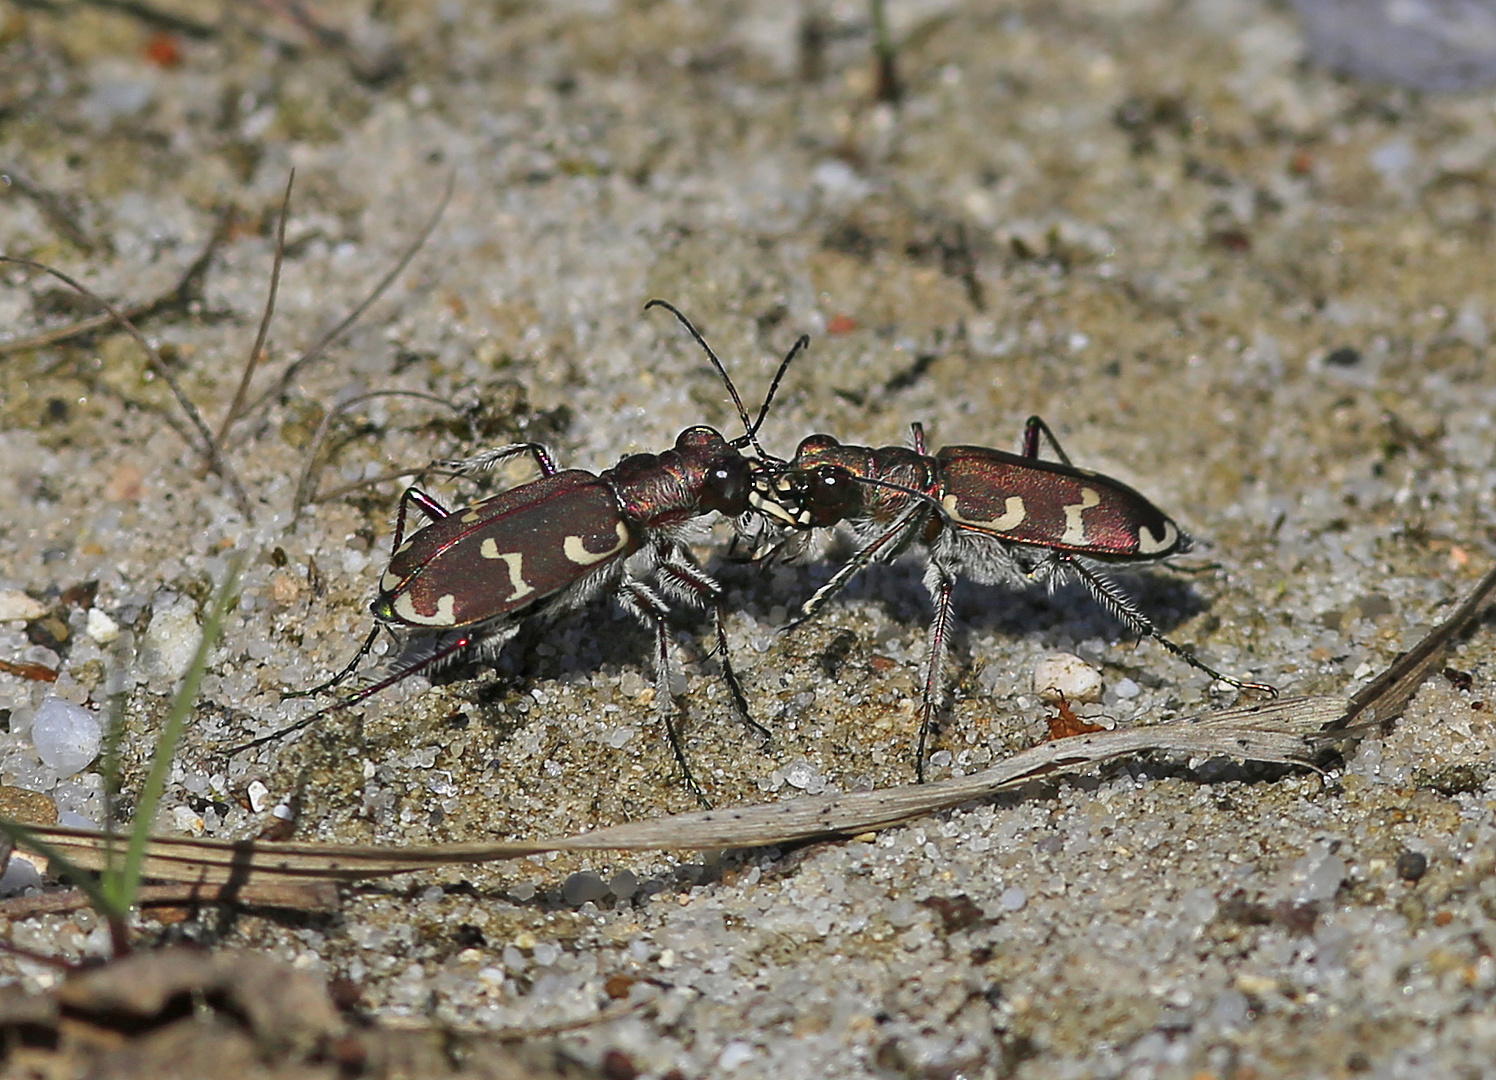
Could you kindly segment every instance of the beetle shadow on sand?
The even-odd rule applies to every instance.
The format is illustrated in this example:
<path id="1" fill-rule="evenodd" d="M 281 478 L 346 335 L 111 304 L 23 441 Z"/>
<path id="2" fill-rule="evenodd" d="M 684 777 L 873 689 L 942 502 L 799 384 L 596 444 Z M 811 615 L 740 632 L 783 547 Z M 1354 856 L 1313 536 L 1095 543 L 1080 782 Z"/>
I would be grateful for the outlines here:
<path id="1" fill-rule="evenodd" d="M 522 714 L 492 709 L 527 695 L 531 689 L 555 682 L 589 685 L 600 675 L 616 677 L 635 671 L 648 687 L 655 686 L 654 632 L 622 608 L 609 593 L 578 606 L 526 619 L 494 655 L 466 654 L 426 675 L 433 686 L 462 684 L 462 695 L 483 711 L 491 729 L 504 739 L 528 722 Z M 717 665 L 707 657 L 712 648 L 710 612 L 687 605 L 675 605 L 668 619 L 674 669 L 715 678 Z M 396 651 L 402 666 L 430 654 L 431 645 L 408 643 Z M 652 716 L 654 709 L 639 706 Z"/>
<path id="2" fill-rule="evenodd" d="M 1080 579 L 1068 574 L 1051 585 L 1041 582 L 1008 582 L 986 585 L 958 577 L 953 596 L 952 644 L 959 656 L 970 633 L 985 632 L 999 637 L 1086 640 L 1129 640 L 1138 638 L 1127 625 L 1107 611 Z M 844 603 L 870 603 L 881 608 L 890 621 L 928 628 L 933 613 L 931 596 L 924 583 L 924 561 L 915 555 L 905 555 L 892 563 L 875 563 L 866 567 L 819 612 L 818 620 Z M 1183 572 L 1168 567 L 1110 566 L 1095 563 L 1165 636 L 1210 609 L 1211 602 Z M 850 547 L 837 543 L 828 558 L 790 567 L 796 582 L 786 591 L 773 591 L 766 574 L 751 564 L 720 564 L 713 567 L 729 587 L 730 604 L 766 622 L 775 606 L 792 612 L 812 596 L 851 553 Z"/>

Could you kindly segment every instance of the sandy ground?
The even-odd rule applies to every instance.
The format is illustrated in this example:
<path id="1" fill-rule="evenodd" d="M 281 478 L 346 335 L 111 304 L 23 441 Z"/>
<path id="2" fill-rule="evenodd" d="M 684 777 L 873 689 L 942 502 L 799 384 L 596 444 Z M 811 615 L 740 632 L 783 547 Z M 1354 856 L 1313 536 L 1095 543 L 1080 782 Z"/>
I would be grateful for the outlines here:
<path id="1" fill-rule="evenodd" d="M 296 738 L 233 755 L 227 749 L 309 711 L 278 696 L 341 667 L 366 631 L 401 483 L 355 483 L 522 438 L 546 442 L 564 465 L 602 470 L 627 452 L 663 450 L 690 423 L 742 430 L 704 358 L 648 298 L 669 298 L 701 325 L 752 404 L 799 333 L 811 335 L 762 433 L 779 455 L 812 431 L 872 445 L 905 443 L 912 420 L 943 443 L 1015 448 L 1027 415 L 1044 415 L 1073 460 L 1140 489 L 1197 538 L 1191 554 L 1120 578 L 1145 611 L 1216 667 L 1297 693 L 1341 693 L 1364 684 L 1489 567 L 1493 551 L 1492 197 L 1496 120 L 1491 93 L 1441 98 L 1343 80 L 1308 63 L 1291 15 L 1249 0 L 890 4 L 903 99 L 879 104 L 862 4 L 615 5 L 318 4 L 324 35 L 273 6 L 186 4 L 171 27 L 79 4 L 0 7 L 0 250 L 57 264 L 121 303 L 165 294 L 233 211 L 193 301 L 143 320 L 186 392 L 216 428 L 233 398 L 268 288 L 280 194 L 297 171 L 269 355 L 224 443 L 253 518 L 187 442 L 184 415 L 123 333 L 0 355 L 0 588 L 37 597 L 51 618 L 0 625 L 0 658 L 61 669 L 53 685 L 0 673 L 0 781 L 49 792 L 62 810 L 98 819 L 97 775 L 61 779 L 33 761 L 26 725 L 45 695 L 98 704 L 127 690 L 126 791 L 133 790 L 205 603 L 235 548 L 251 559 L 169 789 L 161 828 L 254 836 L 281 802 L 299 802 L 298 837 L 402 844 L 562 833 L 693 808 L 654 714 L 649 636 L 606 600 L 519 636 L 496 666 L 406 682 Z M 547 857 L 348 890 L 338 917 L 267 913 L 142 924 L 143 934 L 260 949 L 356 986 L 380 1018 L 497 1030 L 605 1018 L 561 1037 L 581 1064 L 665 1077 L 1475 1077 L 1496 1075 L 1496 810 L 1490 622 L 1466 640 L 1391 731 L 1316 773 L 1164 759 L 1125 763 L 851 842 L 701 856 Z M 728 563 L 722 528 L 699 551 L 729 587 L 729 639 L 767 748 L 734 720 L 695 613 L 673 624 L 684 665 L 687 755 L 717 804 L 908 783 L 929 606 L 917 561 L 873 568 L 796 634 L 775 632 L 845 554 L 777 570 Z M 1231 700 L 1152 642 L 1135 643 L 1080 590 L 967 585 L 958 590 L 952 703 L 932 773 L 968 772 L 1045 738 L 1033 665 L 1054 649 L 1078 653 L 1105 675 L 1099 723 L 1151 722 Z M 52 280 L 4 269 L 0 333 L 16 339 L 90 314 Z M 389 272 L 451 183 L 451 200 L 425 248 L 349 334 L 281 386 L 281 373 Z M 12 942 L 74 957 L 102 944 L 88 913 L 14 921 Z M 482 485 L 433 479 L 428 488 L 451 506 L 528 475 L 519 465 Z M 85 582 L 131 652 L 89 637 Z M 6 956 L 2 978 L 45 987 L 50 970 Z M 304 476 L 319 501 L 296 511 Z"/>

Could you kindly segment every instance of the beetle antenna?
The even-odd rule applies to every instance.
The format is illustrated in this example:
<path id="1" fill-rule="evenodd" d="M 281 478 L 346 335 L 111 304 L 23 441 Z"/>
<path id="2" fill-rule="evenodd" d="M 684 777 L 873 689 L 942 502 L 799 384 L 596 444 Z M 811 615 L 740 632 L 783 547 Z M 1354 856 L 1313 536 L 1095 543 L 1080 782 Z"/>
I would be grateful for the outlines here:
<path id="1" fill-rule="evenodd" d="M 873 477 L 860 475 L 846 470 L 851 478 L 857 482 L 906 495 L 925 503 L 944 520 L 950 521 L 950 514 L 938 499 L 926 492 L 913 488 Z"/>
<path id="2" fill-rule="evenodd" d="M 738 412 L 748 440 L 761 455 L 767 456 L 757 441 L 755 433 L 757 425 L 751 422 L 748 413 L 734 384 L 725 367 L 702 335 L 687 317 L 670 302 L 656 298 L 647 302 L 644 308 L 646 312 L 655 307 L 661 307 L 674 315 L 704 351 L 722 379 Z"/>
<path id="3" fill-rule="evenodd" d="M 768 457 L 754 437 L 766 418 L 771 404 L 791 363 L 808 347 L 810 340 L 808 335 L 802 334 L 781 363 L 775 374 L 757 417 L 746 432 L 761 456 Z"/>

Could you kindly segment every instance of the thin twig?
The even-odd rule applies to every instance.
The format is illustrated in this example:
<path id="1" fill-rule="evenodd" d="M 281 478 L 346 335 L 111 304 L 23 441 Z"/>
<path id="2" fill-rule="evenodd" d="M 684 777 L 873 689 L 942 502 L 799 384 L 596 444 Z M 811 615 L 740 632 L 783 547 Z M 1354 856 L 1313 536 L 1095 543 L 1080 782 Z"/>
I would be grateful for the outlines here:
<path id="1" fill-rule="evenodd" d="M 147 851 L 145 875 L 164 880 L 220 881 L 321 880 L 351 881 L 460 865 L 512 859 L 544 851 L 719 849 L 830 839 L 880 829 L 977 799 L 1051 773 L 1154 749 L 1203 757 L 1228 756 L 1247 760 L 1305 764 L 1312 751 L 1304 737 L 1321 730 L 1345 710 L 1345 698 L 1295 698 L 1248 705 L 1162 724 L 1093 733 L 1037 745 L 976 774 L 934 782 L 865 792 L 810 797 L 637 821 L 572 836 L 416 847 L 239 841 L 167 836 L 154 836 Z M 108 839 L 101 833 L 55 826 L 29 826 L 32 833 L 83 867 L 96 866 Z"/>
<path id="2" fill-rule="evenodd" d="M 1496 589 L 1496 568 L 1492 568 L 1449 617 L 1426 635 L 1412 648 L 1397 658 L 1389 668 L 1352 696 L 1344 715 L 1328 728 L 1339 737 L 1352 730 L 1365 730 L 1379 725 L 1400 715 L 1407 703 L 1454 638 L 1469 626 Z"/>
<path id="3" fill-rule="evenodd" d="M 336 885 L 326 882 L 270 882 L 242 884 L 228 882 L 155 885 L 143 886 L 138 890 L 136 902 L 139 906 L 181 906 L 216 903 L 235 903 L 246 906 L 273 907 L 317 913 L 331 913 L 338 910 L 338 894 Z M 0 901 L 0 918 L 14 920 L 49 914 L 61 914 L 92 907 L 93 900 L 80 888 L 15 897 Z"/>
<path id="4" fill-rule="evenodd" d="M 91 317 L 69 325 L 41 332 L 22 338 L 0 341 L 0 356 L 47 347 L 92 334 L 116 324 L 122 318 L 137 324 L 164 311 L 185 307 L 200 296 L 201 282 L 216 251 L 227 235 L 230 216 L 226 213 L 220 217 L 208 242 L 172 288 L 153 299 Z M 1 256 L 4 260 L 26 264 L 25 260 Z"/>
<path id="5" fill-rule="evenodd" d="M 299 479 L 293 505 L 293 522 L 299 515 L 302 507 L 316 500 L 315 468 L 318 455 L 334 418 L 353 406 L 375 398 L 390 396 L 406 396 L 429 401 L 460 411 L 460 407 L 436 395 L 418 391 L 400 390 L 372 391 L 353 397 L 325 413 L 313 438 L 302 473 Z"/>
<path id="6" fill-rule="evenodd" d="M 1089 733 L 1040 744 L 976 773 L 923 785 L 813 797 L 643 820 L 567 837 L 414 847 L 241 841 L 159 836 L 149 842 L 145 872 L 155 878 L 201 882 L 353 881 L 458 865 L 512 859 L 545 851 L 718 849 L 831 839 L 882 829 L 1057 772 L 1126 755 L 1154 751 L 1309 765 L 1315 743 L 1346 739 L 1396 715 L 1415 681 L 1425 676 L 1441 649 L 1471 622 L 1496 589 L 1496 570 L 1490 571 L 1448 619 L 1354 697 L 1293 697 L 1227 709 L 1161 724 Z M 94 831 L 55 826 L 26 826 L 30 839 L 42 841 L 85 868 L 102 865 L 107 849 L 119 839 Z M 1353 732 L 1345 729 L 1347 722 L 1369 715 Z"/>
<path id="7" fill-rule="evenodd" d="M 175 13 L 157 9 L 138 0 L 81 0 L 85 6 L 117 11 L 147 24 L 193 39 L 206 40 L 216 35 L 214 26 L 185 18 Z"/>
<path id="8" fill-rule="evenodd" d="M 434 469 L 429 463 L 423 466 L 392 470 L 379 475 L 344 484 L 325 492 L 319 492 L 310 498 L 310 502 L 320 504 L 330 502 L 349 492 L 410 476 L 421 478 L 429 476 L 439 476 L 456 477 L 465 475 L 454 470 Z"/>
<path id="9" fill-rule="evenodd" d="M 248 521 L 253 521 L 253 512 L 246 492 L 203 418 L 165 361 L 131 320 L 111 303 L 66 273 L 41 262 L 0 254 L 0 261 L 28 267 L 49 274 L 105 307 L 111 318 L 122 326 L 145 352 L 151 370 L 167 384 L 182 410 L 196 429 L 203 442 L 202 450 L 211 467 L 231 488 L 242 516 Z"/>
<path id="10" fill-rule="evenodd" d="M 263 355 L 266 341 L 273 316 L 285 249 L 285 236 L 295 172 L 294 167 L 290 173 L 285 190 L 278 223 L 272 273 L 266 302 L 255 340 L 244 368 L 233 399 L 221 422 L 217 435 L 220 442 L 226 440 L 230 429 L 241 410 L 254 373 Z"/>
<path id="11" fill-rule="evenodd" d="M 86 254 L 92 254 L 97 245 L 78 222 L 66 199 L 31 182 L 12 167 L 0 165 L 0 177 L 4 177 L 17 193 L 29 197 L 55 229 L 76 247 Z"/>
<path id="12" fill-rule="evenodd" d="M 435 230 L 455 189 L 455 172 L 449 176 L 444 193 L 436 209 L 417 237 L 392 268 L 362 302 L 309 350 L 288 366 L 275 383 L 242 412 L 248 414 L 258 411 L 283 394 L 295 378 L 307 367 L 314 362 L 373 305 L 404 271 Z"/>

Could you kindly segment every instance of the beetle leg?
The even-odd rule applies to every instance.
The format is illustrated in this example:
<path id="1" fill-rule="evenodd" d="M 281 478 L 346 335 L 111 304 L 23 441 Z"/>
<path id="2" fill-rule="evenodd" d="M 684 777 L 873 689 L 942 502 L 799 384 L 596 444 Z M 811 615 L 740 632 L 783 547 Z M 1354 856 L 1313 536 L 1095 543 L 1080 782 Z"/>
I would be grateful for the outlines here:
<path id="1" fill-rule="evenodd" d="M 439 667 L 475 644 L 478 640 L 473 633 L 463 633 L 450 641 L 441 644 L 425 657 L 361 689 L 348 697 L 315 712 L 290 725 L 223 751 L 229 756 L 279 739 L 307 727 L 322 717 L 354 706 L 413 675 Z M 482 641 L 492 641 L 496 634 L 504 634 L 503 641 L 513 636 L 518 631 L 518 621 L 500 631 L 490 631 Z"/>
<path id="2" fill-rule="evenodd" d="M 950 568 L 932 558 L 927 564 L 926 584 L 931 594 L 934 611 L 930 629 L 920 726 L 917 745 L 916 772 L 918 783 L 926 782 L 925 764 L 927 744 L 933 736 L 938 712 L 946 697 L 945 664 L 953 606 L 951 598 L 955 578 Z"/>
<path id="3" fill-rule="evenodd" d="M 1031 415 L 1026 422 L 1024 435 L 1022 457 L 1033 459 L 1039 458 L 1039 439 L 1042 434 L 1060 461 L 1069 467 L 1072 463 L 1058 442 L 1057 438 L 1044 420 L 1036 415 Z"/>
<path id="4" fill-rule="evenodd" d="M 1191 666 L 1220 681 L 1242 690 L 1249 689 L 1260 691 L 1276 698 L 1278 690 L 1269 684 L 1243 681 L 1225 674 L 1207 665 L 1181 646 L 1166 637 L 1138 607 L 1104 574 L 1088 566 L 1067 553 L 1057 553 L 1056 562 L 1080 578 L 1101 606 L 1139 635 L 1149 637 Z"/>
<path id="5" fill-rule="evenodd" d="M 670 645 L 666 620 L 669 609 L 659 595 L 642 582 L 626 578 L 619 586 L 617 596 L 619 604 L 656 633 L 656 703 L 671 749 L 688 787 L 706 809 L 712 806 L 696 781 L 687 760 L 675 721 L 675 709 L 671 683 Z"/>
<path id="6" fill-rule="evenodd" d="M 367 656 L 384 624 L 376 623 L 360 647 L 345 667 L 327 681 L 307 689 L 281 693 L 282 700 L 314 696 L 339 685 L 349 677 L 363 659 Z"/>
<path id="7" fill-rule="evenodd" d="M 450 516 L 450 512 L 443 507 L 430 496 L 416 487 L 406 488 L 401 496 L 397 512 L 397 518 L 392 547 L 392 552 L 398 552 L 404 538 L 409 506 L 413 505 L 432 523 Z"/>
<path id="8" fill-rule="evenodd" d="M 682 550 L 675 548 L 655 570 L 663 586 L 697 606 L 707 607 L 711 610 L 719 666 L 735 709 L 741 721 L 767 742 L 772 738 L 769 730 L 753 719 L 740 682 L 731 664 L 725 627 L 724 592 L 720 584 L 708 575 Z"/>
<path id="9" fill-rule="evenodd" d="M 899 551 L 922 528 L 927 516 L 927 508 L 922 504 L 917 504 L 890 528 L 856 553 L 834 573 L 829 580 L 801 605 L 800 614 L 780 630 L 787 634 L 812 618 L 829 599 L 844 588 L 851 578 L 869 564 L 886 554 Z"/>
<path id="10" fill-rule="evenodd" d="M 442 460 L 434 463 L 461 475 L 471 472 L 490 469 L 508 458 L 523 454 L 530 454 L 545 477 L 554 475 L 558 470 L 543 444 L 527 442 L 507 445 L 486 450 L 467 458 Z"/>

